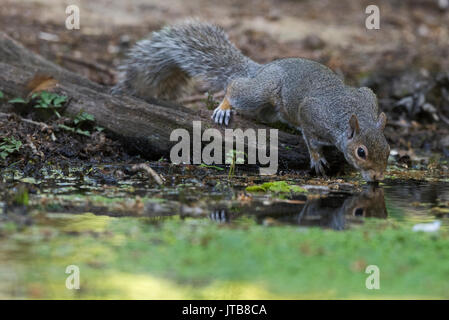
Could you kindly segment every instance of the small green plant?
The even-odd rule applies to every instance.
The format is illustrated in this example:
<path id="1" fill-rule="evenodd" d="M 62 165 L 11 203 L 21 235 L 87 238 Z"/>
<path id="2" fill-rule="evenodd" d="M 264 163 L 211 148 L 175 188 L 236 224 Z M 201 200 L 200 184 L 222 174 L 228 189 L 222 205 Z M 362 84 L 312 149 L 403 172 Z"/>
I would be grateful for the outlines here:
<path id="1" fill-rule="evenodd" d="M 0 141 L 0 156 L 2 159 L 6 159 L 9 155 L 17 151 L 19 151 L 22 145 L 22 142 L 12 137 L 11 138 L 5 137 L 3 137 Z"/>
<path id="2" fill-rule="evenodd" d="M 95 119 L 95 117 L 87 112 L 82 111 L 76 115 L 72 122 L 73 126 L 71 125 L 59 124 L 59 128 L 82 135 L 86 136 L 90 136 L 91 132 L 88 130 L 82 129 L 83 126 L 90 125 L 94 123 Z M 100 132 L 104 130 L 104 128 L 97 126 L 95 126 L 94 130 L 100 131 Z"/>
<path id="3" fill-rule="evenodd" d="M 0 92 L 0 99 L 3 99 L 4 98 L 4 94 L 1 90 Z"/>
<path id="4" fill-rule="evenodd" d="M 95 117 L 92 115 L 83 111 L 82 111 L 74 118 L 73 123 L 76 125 L 78 125 L 84 122 L 92 121 L 93 122 L 95 121 Z"/>
<path id="5" fill-rule="evenodd" d="M 244 156 L 247 154 L 243 153 L 245 152 L 233 150 L 228 151 L 226 155 L 226 163 L 230 163 L 230 165 L 228 175 L 228 179 L 233 176 L 234 176 L 235 172 L 235 165 L 238 164 L 244 164 Z"/>
<path id="6" fill-rule="evenodd" d="M 16 192 L 14 194 L 13 202 L 15 205 L 28 206 L 29 202 L 29 195 L 28 190 L 26 187 L 22 186 L 20 186 Z"/>
<path id="7" fill-rule="evenodd" d="M 71 127 L 64 124 L 59 124 L 58 127 L 64 130 L 86 136 L 90 137 L 90 132 L 86 130 L 82 130 L 78 128 Z"/>
<path id="8" fill-rule="evenodd" d="M 30 98 L 26 99 L 19 97 L 14 98 L 8 101 L 8 103 L 15 104 L 28 104 L 31 102 L 35 103 L 34 108 L 39 109 L 44 109 L 51 110 L 59 119 L 61 116 L 57 109 L 60 109 L 68 99 L 67 96 L 57 94 L 51 92 L 43 91 L 41 92 L 37 92 L 32 94 Z"/>
<path id="9" fill-rule="evenodd" d="M 52 110 L 57 117 L 60 118 L 61 116 L 57 110 L 58 109 L 62 107 L 63 105 L 67 100 L 67 96 L 59 95 L 58 94 L 45 91 L 43 91 L 38 93 L 34 93 L 31 97 L 31 99 L 37 99 L 36 102 L 38 104 L 34 105 L 34 108 L 39 109 L 47 109 Z"/>
<path id="10" fill-rule="evenodd" d="M 215 169 L 221 171 L 222 171 L 225 169 L 217 166 L 212 165 L 208 165 L 203 163 L 198 166 L 200 167 Z"/>

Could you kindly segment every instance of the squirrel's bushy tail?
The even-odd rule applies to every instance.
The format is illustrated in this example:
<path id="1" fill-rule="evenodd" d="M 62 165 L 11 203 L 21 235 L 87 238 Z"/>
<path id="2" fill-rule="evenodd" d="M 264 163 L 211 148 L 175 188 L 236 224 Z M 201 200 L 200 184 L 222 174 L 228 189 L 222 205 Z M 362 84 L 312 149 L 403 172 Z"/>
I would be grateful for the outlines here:
<path id="1" fill-rule="evenodd" d="M 153 97 L 168 98 L 175 98 L 180 94 L 184 85 L 188 82 L 189 78 L 198 77 L 207 82 L 212 90 L 218 90 L 225 89 L 230 79 L 241 76 L 247 77 L 256 72 L 259 65 L 241 53 L 229 40 L 223 29 L 215 25 L 194 20 L 189 20 L 179 24 L 165 27 L 159 31 L 153 33 L 151 38 L 139 41 L 130 51 L 124 64 L 120 67 L 121 73 L 119 81 L 112 89 L 112 93 L 130 94 L 145 99 Z"/>

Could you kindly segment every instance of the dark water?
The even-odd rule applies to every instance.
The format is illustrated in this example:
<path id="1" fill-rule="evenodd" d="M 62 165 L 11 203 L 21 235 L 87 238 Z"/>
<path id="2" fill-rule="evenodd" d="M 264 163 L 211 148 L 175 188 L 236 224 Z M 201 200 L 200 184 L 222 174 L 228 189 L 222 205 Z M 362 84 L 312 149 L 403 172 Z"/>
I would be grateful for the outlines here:
<path id="1" fill-rule="evenodd" d="M 237 223 L 242 218 L 254 219 L 258 224 L 273 225 L 295 225 L 303 227 L 317 227 L 344 230 L 362 223 L 368 218 L 387 219 L 410 224 L 425 223 L 440 220 L 444 229 L 449 227 L 449 181 L 435 179 L 428 181 L 406 180 L 387 180 L 379 185 L 366 184 L 358 187 L 348 183 L 341 183 L 337 191 L 325 185 L 309 185 L 306 181 L 289 177 L 289 181 L 306 189 L 306 193 L 284 193 L 280 194 L 266 193 L 249 193 L 244 191 L 247 185 L 269 181 L 274 179 L 246 176 L 235 177 L 229 182 L 225 175 L 213 174 L 206 170 L 187 172 L 184 167 L 182 172 L 164 169 L 165 178 L 170 179 L 163 188 L 157 186 L 145 176 L 130 176 L 117 180 L 117 168 L 112 165 L 90 169 L 88 174 L 77 172 L 46 172 L 41 180 L 13 176 L 10 181 L 4 184 L 12 190 L 13 195 L 25 187 L 29 192 L 31 206 L 44 212 L 69 213 L 78 214 L 88 212 L 98 215 L 121 216 L 135 216 L 137 211 L 139 215 L 149 217 L 159 222 L 174 216 L 210 219 L 219 223 Z M 21 224 L 33 224 L 32 218 L 22 213 L 26 209 L 8 206 L 3 198 L 0 202 L 0 210 L 7 214 L 1 219 L 17 220 Z M 136 202 L 136 197 L 142 200 L 130 205 L 130 201 Z"/>

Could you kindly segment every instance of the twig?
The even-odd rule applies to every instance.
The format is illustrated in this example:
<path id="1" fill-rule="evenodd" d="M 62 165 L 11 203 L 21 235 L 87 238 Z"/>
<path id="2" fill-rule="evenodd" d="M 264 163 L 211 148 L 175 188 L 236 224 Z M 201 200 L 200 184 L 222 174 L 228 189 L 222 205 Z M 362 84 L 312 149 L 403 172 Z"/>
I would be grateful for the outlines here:
<path id="1" fill-rule="evenodd" d="M 17 117 L 20 121 L 42 127 L 44 129 L 50 129 L 52 128 L 48 125 L 42 122 L 37 122 L 29 119 L 23 118 L 17 115 L 18 114 L 2 113 L 0 111 L 0 117 L 3 118 L 8 118 L 12 116 L 13 116 Z"/>
<path id="2" fill-rule="evenodd" d="M 32 141 L 31 136 L 29 135 L 26 136 L 27 144 L 29 146 L 33 153 L 34 154 L 38 156 L 42 159 L 45 157 L 42 151 L 38 151 L 36 147 Z"/>
<path id="3" fill-rule="evenodd" d="M 136 164 L 132 166 L 131 170 L 135 172 L 140 171 L 144 171 L 148 174 L 160 185 L 164 184 L 163 183 L 163 181 L 161 177 L 148 165 L 144 163 L 140 163 L 142 164 Z"/>

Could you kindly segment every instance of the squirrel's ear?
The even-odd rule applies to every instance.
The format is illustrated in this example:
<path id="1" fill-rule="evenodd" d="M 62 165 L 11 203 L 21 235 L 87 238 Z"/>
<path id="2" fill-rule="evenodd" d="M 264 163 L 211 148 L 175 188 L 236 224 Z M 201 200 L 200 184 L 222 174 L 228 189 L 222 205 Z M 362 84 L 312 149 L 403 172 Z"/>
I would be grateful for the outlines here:
<path id="1" fill-rule="evenodd" d="M 359 123 L 356 115 L 354 114 L 353 113 L 351 117 L 349 120 L 349 127 L 348 138 L 351 139 L 355 136 L 356 133 L 357 135 L 360 131 Z"/>
<path id="2" fill-rule="evenodd" d="M 380 113 L 380 114 L 378 118 L 377 124 L 377 128 L 378 128 L 383 131 L 386 125 L 387 118 L 385 113 L 384 112 Z"/>

